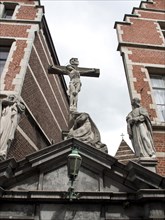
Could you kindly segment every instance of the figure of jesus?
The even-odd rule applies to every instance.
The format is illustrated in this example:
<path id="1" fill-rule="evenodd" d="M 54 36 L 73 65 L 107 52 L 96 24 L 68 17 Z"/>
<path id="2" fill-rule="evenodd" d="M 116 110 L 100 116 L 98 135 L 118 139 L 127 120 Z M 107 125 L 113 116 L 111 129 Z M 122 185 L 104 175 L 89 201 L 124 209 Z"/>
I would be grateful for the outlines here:
<path id="1" fill-rule="evenodd" d="M 97 73 L 98 70 L 96 69 L 87 69 L 86 67 L 85 71 L 83 68 L 80 68 L 78 67 L 79 63 L 78 58 L 71 58 L 69 62 L 71 63 L 64 68 L 61 68 L 61 66 L 50 66 L 48 70 L 49 74 L 50 73 L 54 72 L 53 73 L 57 74 L 62 73 L 60 74 L 68 75 L 70 78 L 69 87 L 67 93 L 69 97 L 70 101 L 70 110 L 71 112 L 75 112 L 77 111 L 78 93 L 80 92 L 81 88 L 81 83 L 80 76 L 82 75 L 87 76 L 88 73 Z"/>
<path id="2" fill-rule="evenodd" d="M 67 92 L 70 98 L 70 111 L 75 111 L 77 110 L 78 94 L 80 92 L 82 83 L 81 84 L 80 76 L 80 72 L 77 68 L 79 64 L 79 62 L 77 58 L 73 58 L 71 59 L 70 60 L 70 65 L 68 65 L 67 64 L 66 69 L 70 78 L 69 87 Z"/>

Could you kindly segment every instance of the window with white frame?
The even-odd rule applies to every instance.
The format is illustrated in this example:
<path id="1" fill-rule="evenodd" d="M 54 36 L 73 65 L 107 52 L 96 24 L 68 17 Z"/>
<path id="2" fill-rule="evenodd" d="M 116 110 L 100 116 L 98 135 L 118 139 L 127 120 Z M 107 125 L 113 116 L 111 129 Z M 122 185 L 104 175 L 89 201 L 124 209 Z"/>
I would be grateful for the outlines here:
<path id="1" fill-rule="evenodd" d="M 150 74 L 151 82 L 154 95 L 154 98 L 157 106 L 157 110 L 159 115 L 160 120 L 164 122 L 165 122 L 165 74 L 159 75 Z"/>
<path id="2" fill-rule="evenodd" d="M 4 6 L 3 15 L 2 13 L 2 18 L 8 19 L 12 19 L 13 14 L 15 10 L 15 8 L 17 4 L 13 3 L 5 3 Z"/>
<path id="3" fill-rule="evenodd" d="M 8 58 L 9 53 L 13 43 L 14 43 L 15 39 L 13 38 L 8 39 L 4 38 L 0 38 L 0 75 L 2 74 L 4 67 Z"/>
<path id="4" fill-rule="evenodd" d="M 1 75 L 6 62 L 10 49 L 10 46 L 0 46 L 0 75 Z"/>
<path id="5" fill-rule="evenodd" d="M 165 22 L 163 21 L 157 23 L 159 23 L 159 24 L 164 37 L 165 39 Z"/>

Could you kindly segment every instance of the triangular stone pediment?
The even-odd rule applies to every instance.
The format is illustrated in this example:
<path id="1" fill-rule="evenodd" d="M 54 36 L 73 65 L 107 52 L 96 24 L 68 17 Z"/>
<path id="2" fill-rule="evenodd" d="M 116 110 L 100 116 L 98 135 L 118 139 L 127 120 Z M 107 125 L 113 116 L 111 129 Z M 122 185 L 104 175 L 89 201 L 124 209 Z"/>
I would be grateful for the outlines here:
<path id="1" fill-rule="evenodd" d="M 0 186 L 3 190 L 20 191 L 47 191 L 60 192 L 67 191 L 69 187 L 69 180 L 67 174 L 67 157 L 71 151 L 71 146 L 76 145 L 79 150 L 79 153 L 82 157 L 82 164 L 77 178 L 75 182 L 75 191 L 80 192 L 126 192 L 124 193 L 136 192 L 141 189 L 154 189 L 163 188 L 165 183 L 162 177 L 154 173 L 135 163 L 130 162 L 126 165 L 120 163 L 113 157 L 75 139 L 69 139 L 46 148 L 28 156 L 24 160 L 16 162 L 13 158 L 0 163 Z"/>

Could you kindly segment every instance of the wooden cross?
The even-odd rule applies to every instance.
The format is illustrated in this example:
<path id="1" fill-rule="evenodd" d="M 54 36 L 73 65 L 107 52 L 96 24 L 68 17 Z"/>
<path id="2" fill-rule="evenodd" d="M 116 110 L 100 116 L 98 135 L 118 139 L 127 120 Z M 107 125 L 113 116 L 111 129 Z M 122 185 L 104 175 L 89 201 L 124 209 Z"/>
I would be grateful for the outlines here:
<path id="1" fill-rule="evenodd" d="M 67 75 L 70 77 L 70 81 L 69 85 L 68 94 L 70 98 L 70 110 L 71 112 L 75 112 L 77 111 L 78 93 L 80 92 L 81 86 L 80 76 L 95 77 L 99 77 L 100 73 L 99 69 L 90 68 L 78 67 L 79 63 L 78 59 L 76 58 L 71 58 L 70 60 L 70 64 L 66 66 L 60 66 L 56 65 L 54 66 L 50 66 L 48 69 L 48 73 L 51 74 L 58 74 Z"/>

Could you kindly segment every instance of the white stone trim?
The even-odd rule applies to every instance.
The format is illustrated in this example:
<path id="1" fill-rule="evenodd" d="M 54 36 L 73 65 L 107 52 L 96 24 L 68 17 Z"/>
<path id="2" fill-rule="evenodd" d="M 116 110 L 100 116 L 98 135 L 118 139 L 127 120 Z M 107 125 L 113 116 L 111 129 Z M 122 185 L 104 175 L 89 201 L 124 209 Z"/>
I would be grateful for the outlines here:
<path id="1" fill-rule="evenodd" d="M 141 6 L 141 8 L 146 8 L 146 3 L 142 3 Z"/>
<path id="2" fill-rule="evenodd" d="M 162 40 L 163 41 L 162 46 L 165 46 L 165 38 L 162 31 L 158 22 L 153 22 L 155 23 L 157 27 L 156 26 L 157 32 L 161 35 L 159 36 Z"/>
<path id="3" fill-rule="evenodd" d="M 58 88 L 58 90 L 60 94 L 62 100 L 66 110 L 68 113 L 69 115 L 69 111 L 68 108 L 65 103 L 63 96 L 61 92 L 61 89 L 59 87 L 59 83 L 58 85 L 57 79 L 54 74 L 53 76 L 54 80 Z M 54 63 L 50 53 L 49 50 L 45 37 L 42 30 L 40 31 L 42 34 L 42 36 L 45 42 L 46 48 L 47 46 L 47 50 L 49 53 L 50 58 L 52 62 L 52 63 L 49 62 L 49 64 L 52 64 Z M 40 42 L 41 41 L 42 43 L 42 41 L 39 35 Z M 43 47 L 44 49 L 44 46 Z"/>
<path id="4" fill-rule="evenodd" d="M 28 29 L 28 40 L 26 41 L 27 45 L 27 46 L 24 50 L 24 55 L 20 63 L 20 66 L 21 68 L 19 73 L 17 73 L 15 79 L 14 78 L 13 83 L 15 86 L 15 92 L 20 95 L 22 90 L 23 85 L 25 76 L 26 74 L 27 68 L 31 53 L 32 47 L 35 37 L 35 30 L 36 32 L 39 28 L 39 26 L 37 25 L 32 25 L 30 29 Z"/>
<path id="5" fill-rule="evenodd" d="M 21 5 L 19 4 L 20 5 L 16 5 L 15 10 L 12 16 L 12 20 L 16 20 L 18 18 L 16 18 L 19 8 L 20 10 Z"/>
<path id="6" fill-rule="evenodd" d="M 117 35 L 119 44 L 121 42 L 123 42 L 122 38 L 123 32 L 124 31 L 120 28 L 124 25 L 118 24 L 117 25 Z"/>
<path id="7" fill-rule="evenodd" d="M 156 152 L 156 157 L 161 157 L 165 158 L 165 152 Z"/>
<path id="8" fill-rule="evenodd" d="M 141 15 L 137 13 L 136 15 L 140 16 L 138 17 L 128 17 L 132 19 L 133 19 L 137 20 L 136 19 L 144 21 L 144 20 L 147 21 L 145 20 L 151 21 L 155 21 L 157 24 L 157 20 L 159 19 L 153 18 L 149 18 L 141 17 Z M 157 12 L 158 15 L 158 13 L 163 15 L 165 14 L 161 12 Z M 147 13 L 152 12 L 150 11 L 145 11 Z M 151 11 L 153 12 L 151 13 L 157 13 L 155 12 Z M 140 10 L 141 9 L 137 10 L 140 11 Z M 142 11 L 143 13 L 143 10 L 141 10 Z M 129 15 L 128 14 L 128 16 L 129 16 Z M 130 23 L 131 23 L 131 22 L 130 21 Z M 132 21 L 132 23 L 133 23 L 133 22 Z"/>
<path id="9" fill-rule="evenodd" d="M 53 117 L 53 118 L 57 125 L 60 131 L 62 131 L 62 130 L 53 112 L 50 106 L 49 105 L 49 104 L 40 86 L 31 68 L 29 64 L 28 63 L 28 67 L 37 85 L 46 103 L 48 107 L 48 108 L 50 111 Z"/>
<path id="10" fill-rule="evenodd" d="M 26 133 L 21 129 L 19 125 L 18 124 L 17 129 L 20 133 L 27 141 L 37 152 L 39 150 L 32 140 L 28 137 Z"/>
<path id="11" fill-rule="evenodd" d="M 39 60 L 40 64 L 41 65 L 44 72 L 44 74 L 46 78 L 51 90 L 56 101 L 59 109 L 65 122 L 66 126 L 68 126 L 67 120 L 66 119 L 61 108 L 57 98 L 55 94 L 53 89 L 49 80 L 46 72 L 43 65 L 38 53 L 34 45 L 33 46 L 33 47 L 37 56 L 38 60 Z"/>
<path id="12" fill-rule="evenodd" d="M 134 63 L 129 59 L 128 55 L 133 53 L 132 52 L 131 50 L 130 50 L 126 47 L 122 47 L 121 50 L 124 54 L 124 60 L 125 58 L 124 64 L 125 62 L 126 72 L 127 80 L 129 87 L 129 91 L 131 95 L 131 98 L 137 97 L 141 99 L 140 93 L 139 95 L 136 90 L 135 91 L 134 82 L 138 81 L 137 80 L 133 75 L 133 67 Z"/>
<path id="13" fill-rule="evenodd" d="M 0 6 L 0 18 L 2 18 L 2 15 L 3 17 L 5 7 L 4 4 L 1 3 Z"/>
<path id="14" fill-rule="evenodd" d="M 16 49 L 16 41 L 14 41 L 11 46 L 6 62 L 1 75 L 0 86 L 0 93 L 3 93 L 5 86 L 5 81 L 4 81 L 7 71 L 8 73 L 8 68 L 11 61 L 12 63 L 13 58 L 13 54 Z M 6 95 L 6 90 L 5 93 Z"/>
<path id="15" fill-rule="evenodd" d="M 43 9 L 41 8 L 37 8 L 38 12 L 37 11 L 36 16 L 34 20 L 37 21 L 41 21 L 43 14 Z"/>
<path id="16" fill-rule="evenodd" d="M 12 22 L 7 22 L 4 18 L 3 23 L 1 22 L 1 24 L 10 25 L 10 26 L 16 25 L 16 26 L 32 26 L 33 25 L 36 25 L 32 23 L 19 23 L 19 22 L 15 22 L 15 20 L 13 20 L 13 21 L 11 20 L 10 21 L 12 21 Z M 21 20 L 18 20 L 18 21 L 21 21 Z M 17 19 L 16 20 L 17 20 Z M 2 20 L 1 20 L 2 21 Z M 30 20 L 31 21 L 31 20 Z M 6 21 L 6 22 L 5 22 Z M 11 38 L 11 37 L 10 38 Z M 15 37 L 14 38 L 15 38 Z"/>
<path id="17" fill-rule="evenodd" d="M 134 12 L 135 15 L 138 15 L 138 19 L 142 18 L 141 17 L 141 13 L 140 15 L 138 11 L 141 11 L 139 9 L 135 9 Z M 145 19 L 145 18 L 144 17 L 144 19 Z"/>
<path id="18" fill-rule="evenodd" d="M 20 98 L 23 103 L 24 103 L 25 107 L 28 111 L 35 122 L 42 132 L 43 134 L 50 143 L 51 145 L 51 140 L 50 142 L 49 138 L 45 132 L 42 128 L 38 121 L 37 121 L 35 117 L 31 111 L 26 103 L 22 97 Z"/>
<path id="19" fill-rule="evenodd" d="M 67 112 L 68 112 L 69 114 L 68 109 L 65 103 L 63 96 L 59 87 L 59 85 L 55 76 L 53 74 L 54 81 L 55 79 L 55 84 L 56 84 L 61 97 L 61 101 L 62 100 L 64 105 Z M 39 34 L 37 33 L 41 44 L 47 59 L 47 60 L 49 64 L 50 66 L 51 64 L 49 58 L 46 52 L 43 44 L 41 38 Z M 47 45 L 46 40 L 45 43 L 45 44 L 47 48 L 47 51 L 49 51 L 49 49 Z M 53 62 L 50 52 L 49 54 L 50 58 L 52 62 L 53 64 Z M 44 41 L 45 39 L 45 38 L 43 35 Z"/>
<path id="20" fill-rule="evenodd" d="M 47 60 L 50 66 L 50 64 L 51 64 L 48 56 L 45 50 L 43 43 L 39 34 L 40 33 L 37 33 L 39 40 L 42 46 L 42 48 L 45 54 Z M 51 59 L 51 56 L 49 52 L 50 57 Z M 45 41 L 46 47 L 47 45 Z M 47 50 L 49 51 L 48 47 Z"/>

